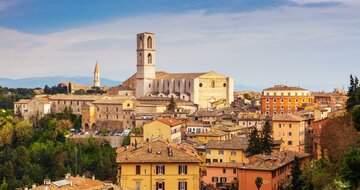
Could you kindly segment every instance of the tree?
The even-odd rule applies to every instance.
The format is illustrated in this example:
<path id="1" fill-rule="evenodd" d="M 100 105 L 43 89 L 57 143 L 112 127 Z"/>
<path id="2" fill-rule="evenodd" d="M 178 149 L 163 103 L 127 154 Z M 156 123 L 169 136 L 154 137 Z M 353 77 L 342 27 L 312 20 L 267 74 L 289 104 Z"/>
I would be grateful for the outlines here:
<path id="1" fill-rule="evenodd" d="M 9 123 L 5 124 L 1 129 L 0 127 L 0 147 L 7 145 L 11 145 L 13 143 L 14 135 L 14 129 L 11 123 Z"/>
<path id="2" fill-rule="evenodd" d="M 15 136 L 16 142 L 23 145 L 30 141 L 30 140 L 32 137 L 33 129 L 32 124 L 28 121 L 22 121 L 18 123 L 17 123 L 15 127 Z"/>
<path id="3" fill-rule="evenodd" d="M 167 111 L 169 111 L 173 113 L 174 113 L 177 107 L 177 105 L 175 99 L 172 97 L 170 100 L 169 104 L 167 106 Z"/>
<path id="4" fill-rule="evenodd" d="M 261 144 L 261 140 L 259 136 L 259 133 L 256 127 L 255 128 L 250 134 L 249 144 L 246 150 L 247 156 L 252 156 L 257 154 L 261 154 L 262 152 Z"/>
<path id="5" fill-rule="evenodd" d="M 295 156 L 294 159 L 294 164 L 291 171 L 291 177 L 292 175 L 291 184 L 291 190 L 301 190 L 303 185 L 300 176 L 301 176 L 300 161 L 299 157 Z"/>
<path id="6" fill-rule="evenodd" d="M 348 89 L 348 94 L 347 92 L 348 99 L 346 103 L 346 110 L 350 111 L 355 105 L 359 104 L 359 100 L 360 101 L 357 97 L 359 86 L 359 81 L 357 77 L 354 78 L 351 74 L 350 77 L 350 85 Z"/>
<path id="7" fill-rule="evenodd" d="M 263 179 L 262 178 L 258 176 L 255 180 L 255 183 L 258 190 L 260 190 L 261 187 L 263 183 Z"/>
<path id="8" fill-rule="evenodd" d="M 272 126 L 270 124 L 269 120 L 267 120 L 264 125 L 262 130 L 261 145 L 262 152 L 266 154 L 271 154 L 272 150 L 272 149 L 274 146 L 274 141 L 272 137 Z"/>
<path id="9" fill-rule="evenodd" d="M 352 114 L 352 120 L 354 124 L 355 129 L 358 131 L 360 131 L 360 105 L 355 105 L 357 106 L 354 106 L 351 112 Z"/>
<path id="10" fill-rule="evenodd" d="M 323 149 L 326 154 L 325 156 L 333 163 L 341 163 L 343 155 L 344 155 L 345 151 L 352 147 L 360 146 L 360 134 L 354 128 L 352 123 L 351 114 L 345 114 L 345 115 L 333 118 L 325 125 L 322 128 L 320 136 L 320 145 Z"/>
<path id="11" fill-rule="evenodd" d="M 360 148 L 351 148 L 345 153 L 341 170 L 340 171 L 340 175 L 343 180 L 347 182 L 350 182 L 352 189 L 357 189 L 360 185 L 360 169 L 359 171 L 360 165 Z"/>
<path id="12" fill-rule="evenodd" d="M 8 183 L 7 183 L 5 178 L 3 178 L 3 180 L 0 186 L 0 190 L 7 190 L 8 188 Z"/>

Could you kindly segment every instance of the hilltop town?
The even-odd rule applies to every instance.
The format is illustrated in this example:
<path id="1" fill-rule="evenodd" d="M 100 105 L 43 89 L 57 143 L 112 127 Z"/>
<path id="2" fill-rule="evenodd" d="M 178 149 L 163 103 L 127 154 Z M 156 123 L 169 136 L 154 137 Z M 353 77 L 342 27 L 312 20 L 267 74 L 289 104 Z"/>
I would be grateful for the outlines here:
<path id="1" fill-rule="evenodd" d="M 259 92 L 234 91 L 234 79 L 212 70 L 193 74 L 190 67 L 188 73 L 176 73 L 156 70 L 156 52 L 162 50 L 156 48 L 156 33 L 145 32 L 136 35 L 136 52 L 137 61 L 134 65 L 137 71 L 121 84 L 112 87 L 102 86 L 100 78 L 101 62 L 95 64 L 93 85 L 77 84 L 71 81 L 62 82 L 56 87 L 45 87 L 30 96 L 15 100 L 12 112 L 0 116 L 0 180 L 12 187 L 28 190 L 53 189 L 108 189 L 137 190 L 175 190 L 230 189 L 247 190 L 258 189 L 265 190 L 294 189 L 319 185 L 319 181 L 311 181 L 315 176 L 320 180 L 328 180 L 313 189 L 320 189 L 326 186 L 333 187 L 340 184 L 350 188 L 358 187 L 359 178 L 342 175 L 340 171 L 349 174 L 360 174 L 342 159 L 352 154 L 359 155 L 359 134 L 356 130 L 359 110 L 356 92 L 360 88 L 356 77 L 351 77 L 350 90 L 336 89 L 332 92 L 312 92 L 302 87 L 276 84 Z M 331 164 L 343 167 L 338 173 L 324 177 L 317 173 L 325 174 Z M 10 149 L 14 149 L 13 156 L 4 157 Z M 39 160 L 35 165 L 27 165 L 30 160 Z M 45 163 L 56 167 L 46 170 Z M 20 150 L 20 146 L 31 151 Z M 16 183 L 12 183 L 11 179 L 17 179 Z M 22 157 L 29 160 L 21 162 Z M 53 150 L 46 147 L 58 147 Z"/>

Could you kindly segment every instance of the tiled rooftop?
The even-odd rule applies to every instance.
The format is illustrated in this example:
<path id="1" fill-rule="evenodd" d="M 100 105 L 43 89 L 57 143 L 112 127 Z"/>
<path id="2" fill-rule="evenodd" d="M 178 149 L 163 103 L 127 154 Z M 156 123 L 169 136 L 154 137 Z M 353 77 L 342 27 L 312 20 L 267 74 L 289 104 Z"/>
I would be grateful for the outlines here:
<path id="1" fill-rule="evenodd" d="M 121 147 L 116 150 L 117 156 L 117 160 L 116 158 L 117 163 L 177 163 L 201 163 L 201 158 L 197 153 L 195 149 L 186 146 L 182 146 L 177 144 L 161 140 L 156 140 L 152 142 L 146 142 L 142 144 L 138 144 L 136 149 L 136 146 Z"/>
<path id="2" fill-rule="evenodd" d="M 248 139 L 245 137 L 233 137 L 232 139 L 220 141 L 216 140 L 211 140 L 207 143 L 206 148 L 209 149 L 220 149 L 237 150 L 244 150 L 247 148 L 248 144 Z"/>

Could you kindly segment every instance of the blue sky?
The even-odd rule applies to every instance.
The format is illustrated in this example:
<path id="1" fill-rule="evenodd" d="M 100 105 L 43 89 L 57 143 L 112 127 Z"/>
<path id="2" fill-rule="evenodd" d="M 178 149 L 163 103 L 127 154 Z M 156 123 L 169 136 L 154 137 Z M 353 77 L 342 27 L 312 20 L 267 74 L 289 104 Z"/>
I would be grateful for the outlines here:
<path id="1" fill-rule="evenodd" d="M 115 0 L 60 0 L 0 0 L 0 69 L 0 77 L 17 78 L 36 76 L 78 76 L 91 75 L 95 61 L 99 60 L 102 77 L 118 80 L 123 80 L 135 72 L 135 34 L 145 31 L 155 32 L 157 36 L 157 69 L 173 72 L 199 72 L 213 70 L 233 77 L 236 83 L 261 88 L 277 84 L 300 85 L 315 90 L 330 90 L 335 87 L 347 86 L 349 74 L 359 75 L 360 67 L 360 15 L 359 11 L 360 3 L 356 0 L 196 0 Z"/>

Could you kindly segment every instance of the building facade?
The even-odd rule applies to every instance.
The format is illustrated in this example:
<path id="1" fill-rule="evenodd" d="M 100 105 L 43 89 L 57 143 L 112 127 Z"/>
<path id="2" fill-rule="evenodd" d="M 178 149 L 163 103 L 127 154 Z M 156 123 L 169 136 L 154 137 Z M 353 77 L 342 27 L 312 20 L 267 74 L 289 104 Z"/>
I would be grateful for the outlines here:
<path id="1" fill-rule="evenodd" d="M 211 104 L 220 100 L 223 102 L 228 102 L 228 106 L 233 101 L 234 83 L 232 78 L 224 76 L 215 72 L 195 73 L 178 73 L 156 72 L 156 41 L 154 33 L 145 32 L 137 35 L 137 72 L 123 83 L 123 86 L 134 89 L 137 98 L 144 97 L 170 97 L 187 101 L 191 101 L 203 108 L 208 108 L 213 105 Z"/>
<path id="2" fill-rule="evenodd" d="M 299 152 L 305 152 L 305 130 L 308 128 L 307 123 L 307 119 L 303 117 L 296 115 L 291 114 L 287 114 L 285 115 L 278 115 L 274 116 L 273 121 L 273 137 L 275 141 L 282 141 L 282 143 L 280 147 L 280 151 L 287 150 L 289 150 Z"/>
<path id="3" fill-rule="evenodd" d="M 304 104 L 309 103 L 313 103 L 314 98 L 308 90 L 298 87 L 291 87 L 283 85 L 275 85 L 274 87 L 268 88 L 263 90 L 261 98 L 261 109 L 262 113 L 269 116 L 273 116 L 279 114 L 287 114 L 296 113 L 298 108 Z"/>
<path id="4" fill-rule="evenodd" d="M 117 149 L 117 158 L 116 160 L 119 165 L 118 176 L 118 183 L 123 189 L 146 190 L 200 190 L 200 165 L 201 159 L 194 149 L 176 144 L 160 140 L 152 141 L 141 144 L 137 144 L 134 146 L 124 147 Z"/>

